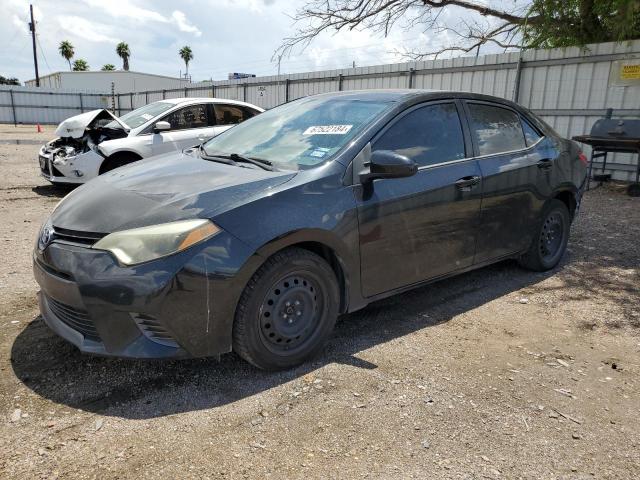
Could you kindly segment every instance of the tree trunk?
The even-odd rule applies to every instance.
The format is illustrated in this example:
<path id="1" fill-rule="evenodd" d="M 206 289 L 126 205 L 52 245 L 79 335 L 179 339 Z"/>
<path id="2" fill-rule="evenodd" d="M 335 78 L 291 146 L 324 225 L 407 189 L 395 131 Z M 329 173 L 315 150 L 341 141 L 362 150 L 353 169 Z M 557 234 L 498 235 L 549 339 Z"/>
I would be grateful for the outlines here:
<path id="1" fill-rule="evenodd" d="M 129 71 L 129 60 L 127 56 L 123 57 L 123 70 L 128 71 Z"/>

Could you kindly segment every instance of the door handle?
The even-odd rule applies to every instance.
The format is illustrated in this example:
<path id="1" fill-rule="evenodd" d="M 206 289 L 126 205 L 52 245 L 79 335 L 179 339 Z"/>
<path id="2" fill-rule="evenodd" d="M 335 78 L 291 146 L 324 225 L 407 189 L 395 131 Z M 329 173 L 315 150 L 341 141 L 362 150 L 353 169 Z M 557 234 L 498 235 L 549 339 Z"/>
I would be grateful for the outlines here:
<path id="1" fill-rule="evenodd" d="M 480 176 L 467 176 L 457 180 L 455 183 L 456 187 L 459 189 L 466 191 L 470 190 L 475 185 L 479 184 L 480 180 Z"/>
<path id="2" fill-rule="evenodd" d="M 544 170 L 548 170 L 552 168 L 553 166 L 553 162 L 550 158 L 546 158 L 537 162 L 537 167 Z"/>

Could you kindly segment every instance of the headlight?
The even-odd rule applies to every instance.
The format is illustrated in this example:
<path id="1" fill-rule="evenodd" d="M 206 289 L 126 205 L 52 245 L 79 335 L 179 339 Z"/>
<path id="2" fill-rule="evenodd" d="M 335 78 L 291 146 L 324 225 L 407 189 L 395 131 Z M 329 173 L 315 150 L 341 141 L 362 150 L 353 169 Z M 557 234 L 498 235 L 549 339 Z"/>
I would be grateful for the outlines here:
<path id="1" fill-rule="evenodd" d="M 100 240 L 91 248 L 109 251 L 123 264 L 128 265 L 138 264 L 179 252 L 218 233 L 221 229 L 207 219 L 193 219 L 127 230 L 111 233 Z"/>

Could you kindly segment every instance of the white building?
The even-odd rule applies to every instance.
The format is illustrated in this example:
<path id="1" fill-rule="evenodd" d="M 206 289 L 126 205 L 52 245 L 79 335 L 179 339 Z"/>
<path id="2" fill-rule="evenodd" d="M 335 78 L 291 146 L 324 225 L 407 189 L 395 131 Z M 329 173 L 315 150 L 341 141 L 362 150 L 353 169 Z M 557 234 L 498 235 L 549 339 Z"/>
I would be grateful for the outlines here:
<path id="1" fill-rule="evenodd" d="M 190 85 L 188 81 L 179 78 L 131 71 L 115 70 L 117 71 L 88 71 L 84 72 L 64 71 L 54 73 L 40 77 L 40 87 L 59 89 L 73 89 L 91 91 L 110 92 L 113 82 L 115 93 L 125 93 L 180 88 Z M 35 79 L 25 81 L 25 86 L 36 87 Z"/>

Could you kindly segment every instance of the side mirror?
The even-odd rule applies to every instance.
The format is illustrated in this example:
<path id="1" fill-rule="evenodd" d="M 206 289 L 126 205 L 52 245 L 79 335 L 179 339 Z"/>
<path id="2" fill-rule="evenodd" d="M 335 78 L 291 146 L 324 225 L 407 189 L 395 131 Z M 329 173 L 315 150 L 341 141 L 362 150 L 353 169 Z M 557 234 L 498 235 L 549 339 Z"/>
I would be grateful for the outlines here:
<path id="1" fill-rule="evenodd" d="M 158 121 L 160 122 L 156 122 L 153 128 L 153 133 L 158 133 L 162 131 L 167 131 L 171 129 L 171 126 L 169 122 L 165 121 Z"/>
<path id="2" fill-rule="evenodd" d="M 399 178 L 412 176 L 417 173 L 418 167 L 415 162 L 407 157 L 388 150 L 379 150 L 372 153 L 369 161 L 364 165 L 369 167 L 368 172 L 366 169 L 359 174 L 360 182 L 364 184 L 378 178 Z"/>

